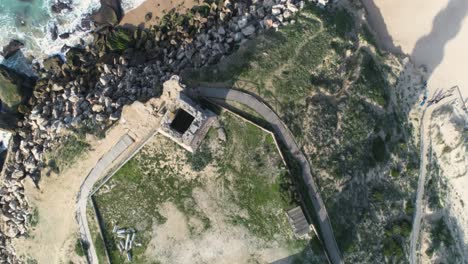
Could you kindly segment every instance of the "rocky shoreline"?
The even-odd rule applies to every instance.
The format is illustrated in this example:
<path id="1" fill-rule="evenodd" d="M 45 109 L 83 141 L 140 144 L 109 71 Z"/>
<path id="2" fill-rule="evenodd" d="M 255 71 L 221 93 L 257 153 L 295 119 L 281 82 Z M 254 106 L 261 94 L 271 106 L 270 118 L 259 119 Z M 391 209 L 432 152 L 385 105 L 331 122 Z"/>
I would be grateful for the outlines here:
<path id="1" fill-rule="evenodd" d="M 0 224 L 0 262 L 15 263 L 20 262 L 10 245 L 10 239 L 27 234 L 31 211 L 24 193 L 23 181 L 31 178 L 38 187 L 42 170 L 48 166 L 44 158 L 44 153 L 59 146 L 68 133 L 95 132 L 103 131 L 120 118 L 122 107 L 135 101 L 145 101 L 160 94 L 161 84 L 171 76 L 189 68 L 198 68 L 215 63 L 234 51 L 241 45 L 261 32 L 294 22 L 294 14 L 304 7 L 305 2 L 296 0 L 255 0 L 235 1 L 225 0 L 222 4 L 218 5 L 211 1 L 195 7 L 185 16 L 170 11 L 162 20 L 160 24 L 147 29 L 108 25 L 114 23 L 114 14 L 119 21 L 118 14 L 110 12 L 109 23 L 101 21 L 93 33 L 94 43 L 80 45 L 75 47 L 66 47 L 66 58 L 57 55 L 45 60 L 43 68 L 36 67 L 38 78 L 31 97 L 18 108 L 25 116 L 17 122 L 16 131 L 3 172 L 3 185 L 0 189 L 0 206 L 2 213 Z"/>

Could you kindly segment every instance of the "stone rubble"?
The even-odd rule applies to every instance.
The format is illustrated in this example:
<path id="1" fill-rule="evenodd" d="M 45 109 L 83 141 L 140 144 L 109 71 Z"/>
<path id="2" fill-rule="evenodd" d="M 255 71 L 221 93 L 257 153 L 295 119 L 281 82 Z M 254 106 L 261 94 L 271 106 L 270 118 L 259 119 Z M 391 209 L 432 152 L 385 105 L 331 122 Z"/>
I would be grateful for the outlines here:
<path id="1" fill-rule="evenodd" d="M 243 1 L 225 0 L 223 5 L 210 4 L 209 10 L 197 12 L 185 27 L 180 25 L 163 28 L 157 28 L 152 31 L 136 30 L 138 37 L 135 50 L 143 50 L 147 53 L 141 57 L 137 52 L 108 58 L 109 43 L 104 42 L 109 31 L 105 31 L 96 34 L 94 43 L 80 48 L 68 48 L 66 62 L 56 55 L 45 62 L 34 92 L 33 107 L 28 115 L 18 123 L 19 131 L 13 142 L 6 165 L 4 183 L 0 190 L 0 206 L 1 210 L 0 231 L 0 263 L 14 263 L 18 261 L 8 243 L 10 239 L 23 235 L 27 232 L 31 211 L 24 193 L 23 181 L 29 176 L 37 185 L 40 179 L 40 171 L 45 168 L 44 153 L 60 145 L 67 134 L 81 129 L 104 130 L 119 119 L 123 106 L 138 100 L 143 101 L 159 95 L 162 82 L 179 73 L 185 68 L 192 67 L 196 68 L 216 63 L 225 56 L 233 52 L 237 47 L 256 35 L 271 28 L 276 29 L 280 26 L 294 23 L 294 15 L 305 3 L 294 0 L 249 0 Z M 220 134 L 220 139 L 225 141 L 225 135 Z"/>

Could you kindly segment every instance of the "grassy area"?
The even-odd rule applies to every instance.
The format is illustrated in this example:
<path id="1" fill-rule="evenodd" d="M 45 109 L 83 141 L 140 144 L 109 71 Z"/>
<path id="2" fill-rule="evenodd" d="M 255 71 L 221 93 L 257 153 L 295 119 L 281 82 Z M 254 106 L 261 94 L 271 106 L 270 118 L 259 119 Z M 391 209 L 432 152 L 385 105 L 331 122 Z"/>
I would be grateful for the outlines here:
<path id="1" fill-rule="evenodd" d="M 159 135 L 118 171 L 114 176 L 94 197 L 105 226 L 104 233 L 112 263 L 121 263 L 125 261 L 116 248 L 114 237 L 110 232 L 116 223 L 122 227 L 131 227 L 137 230 L 137 242 L 143 243 L 141 247 L 135 247 L 133 251 L 134 263 L 146 263 L 157 260 L 147 259 L 144 253 L 151 239 L 153 226 L 163 224 L 167 220 L 161 212 L 161 207 L 167 202 L 173 203 L 188 219 L 196 218 L 204 224 L 202 230 L 191 229 L 191 236 L 198 237 L 211 230 L 211 216 L 200 208 L 193 196 L 194 188 L 208 190 L 211 183 L 222 187 L 222 196 L 213 194 L 212 198 L 226 218 L 227 224 L 246 228 L 252 236 L 266 242 L 278 244 L 290 249 L 294 252 L 303 251 L 308 252 L 308 241 L 295 241 L 284 211 L 297 206 L 297 197 L 293 190 L 292 183 L 278 153 L 272 137 L 260 129 L 225 112 L 220 121 L 224 127 L 227 135 L 227 141 L 220 147 L 215 130 L 211 130 L 197 152 L 193 154 L 188 153 L 173 142 Z M 304 258 L 304 254 L 299 254 L 296 258 Z"/>
<path id="2" fill-rule="evenodd" d="M 144 250 L 151 238 L 151 229 L 154 223 L 163 224 L 166 220 L 158 211 L 158 206 L 167 201 L 175 203 L 178 209 L 190 216 L 200 217 L 209 228 L 209 220 L 194 207 L 194 200 L 192 196 L 192 189 L 200 185 L 199 179 L 187 180 L 180 176 L 174 167 L 161 165 L 168 160 L 167 154 L 159 152 L 155 153 L 147 152 L 139 154 L 125 165 L 116 173 L 109 183 L 114 186 L 110 193 L 102 193 L 95 195 L 97 204 L 104 221 L 104 233 L 112 263 L 124 263 L 125 257 L 119 254 L 111 230 L 116 223 L 123 227 L 133 227 L 138 231 L 137 241 L 144 245 L 133 251 L 135 263 L 145 263 Z"/>
<path id="3" fill-rule="evenodd" d="M 65 169 L 76 162 L 80 157 L 82 155 L 88 150 L 89 146 L 80 135 L 71 134 L 64 140 L 60 146 L 52 151 L 46 152 L 46 159 L 49 163 L 50 166 L 58 171 L 61 171 Z"/>
<path id="4" fill-rule="evenodd" d="M 243 225 L 255 235 L 268 241 L 272 241 L 281 234 L 286 237 L 289 232 L 284 233 L 288 228 L 283 210 L 293 207 L 296 203 L 291 191 L 292 184 L 287 171 L 283 168 L 271 136 L 251 124 L 238 122 L 228 115 L 223 119 L 227 135 L 230 135 L 223 154 L 219 156 L 218 169 L 223 182 L 227 202 L 235 204 L 249 213 L 247 217 L 228 212 L 233 223 Z M 275 156 L 274 164 L 267 156 Z M 272 165 L 274 169 L 266 169 Z M 272 226 L 272 221 L 278 224 Z M 242 196 L 237 195 L 242 192 Z"/>
<path id="5" fill-rule="evenodd" d="M 85 256 L 85 251 L 82 245 L 81 239 L 77 239 L 74 246 L 74 250 L 77 255 L 81 257 Z"/>
<path id="6" fill-rule="evenodd" d="M 96 253 L 99 263 L 107 263 L 107 259 L 105 250 L 104 243 L 99 233 L 96 216 L 93 209 L 91 205 L 89 203 L 87 210 L 87 216 L 89 224 L 90 231 L 94 244 L 96 252 Z"/>

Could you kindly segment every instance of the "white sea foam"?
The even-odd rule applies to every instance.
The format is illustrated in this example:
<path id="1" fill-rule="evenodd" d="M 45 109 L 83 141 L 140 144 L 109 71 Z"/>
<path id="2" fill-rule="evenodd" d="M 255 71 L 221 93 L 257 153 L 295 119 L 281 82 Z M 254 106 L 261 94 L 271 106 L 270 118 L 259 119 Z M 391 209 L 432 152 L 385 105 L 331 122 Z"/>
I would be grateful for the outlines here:
<path id="1" fill-rule="evenodd" d="M 42 5 L 31 7 L 32 18 L 26 22 L 26 26 L 22 27 L 15 26 L 22 20 L 14 16 L 12 9 L 0 13 L 0 46 L 4 46 L 12 39 L 17 39 L 25 42 L 25 47 L 22 51 L 27 56 L 32 55 L 40 61 L 50 55 L 60 53 L 63 45 L 73 46 L 79 43 L 81 38 L 90 41 L 90 37 L 87 31 L 81 27 L 82 21 L 88 15 L 100 7 L 100 0 L 76 0 L 72 1 L 72 11 L 64 10 L 58 14 L 52 12 L 51 7 L 56 0 L 42 0 Z M 140 5 L 146 0 L 122 0 L 122 7 L 126 13 Z M 69 37 L 65 39 L 58 38 L 55 40 L 52 39 L 51 29 L 56 25 L 58 35 L 65 33 L 70 33 Z M 0 0 L 0 9 L 13 5 L 16 0 Z M 0 64 L 3 59 L 0 55 Z"/>
<path id="2" fill-rule="evenodd" d="M 0 152 L 2 152 L 7 149 L 12 135 L 10 132 L 0 130 L 0 143 L 1 141 L 0 148 Z"/>
<path id="3" fill-rule="evenodd" d="M 123 8 L 125 12 L 127 12 L 137 7 L 145 2 L 145 0 L 122 0 L 121 5 L 122 3 L 122 8 Z"/>
<path id="4" fill-rule="evenodd" d="M 40 60 L 50 54 L 59 53 L 61 49 L 65 44 L 70 46 L 79 43 L 79 39 L 85 36 L 86 30 L 81 27 L 82 20 L 89 14 L 100 7 L 99 0 L 87 0 L 73 1 L 71 11 L 65 10 L 58 14 L 53 13 L 50 9 L 55 0 L 45 0 L 37 6 L 32 6 L 27 14 L 34 17 L 25 23 L 26 25 L 22 27 L 16 26 L 21 20 L 11 7 L 0 15 L 0 45 L 5 45 L 12 39 L 17 39 L 23 41 L 26 46 L 22 51 L 27 55 L 32 55 Z M 51 28 L 56 24 L 58 35 L 65 33 L 71 33 L 69 38 L 65 39 L 58 38 L 55 40 L 52 39 Z M 7 6 L 6 0 L 0 0 L 0 8 L 2 8 L 2 2 Z"/>

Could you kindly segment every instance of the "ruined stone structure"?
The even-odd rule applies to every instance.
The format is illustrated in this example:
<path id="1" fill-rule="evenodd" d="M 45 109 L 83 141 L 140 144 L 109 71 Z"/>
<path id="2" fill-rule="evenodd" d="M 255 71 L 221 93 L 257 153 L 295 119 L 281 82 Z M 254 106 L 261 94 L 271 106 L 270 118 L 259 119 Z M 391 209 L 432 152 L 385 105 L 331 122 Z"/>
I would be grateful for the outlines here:
<path id="1" fill-rule="evenodd" d="M 199 106 L 184 93 L 185 86 L 181 84 L 178 76 L 173 76 L 163 84 L 163 93 L 161 97 L 161 103 L 158 112 L 162 117 L 161 123 L 158 132 L 168 137 L 186 149 L 191 152 L 195 152 L 211 126 L 216 119 L 216 115 L 212 112 Z"/>

